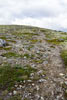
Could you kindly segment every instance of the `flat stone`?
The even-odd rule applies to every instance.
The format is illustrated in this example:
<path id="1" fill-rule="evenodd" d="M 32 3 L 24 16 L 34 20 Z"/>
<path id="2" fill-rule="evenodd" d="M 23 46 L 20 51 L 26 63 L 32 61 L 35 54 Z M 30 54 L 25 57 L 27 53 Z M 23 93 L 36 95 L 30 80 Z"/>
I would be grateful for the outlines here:
<path id="1" fill-rule="evenodd" d="M 45 82 L 47 80 L 43 79 L 41 79 L 39 80 L 40 84 L 41 82 Z"/>
<path id="2" fill-rule="evenodd" d="M 64 74 L 62 73 L 58 74 L 61 76 L 64 76 Z"/>

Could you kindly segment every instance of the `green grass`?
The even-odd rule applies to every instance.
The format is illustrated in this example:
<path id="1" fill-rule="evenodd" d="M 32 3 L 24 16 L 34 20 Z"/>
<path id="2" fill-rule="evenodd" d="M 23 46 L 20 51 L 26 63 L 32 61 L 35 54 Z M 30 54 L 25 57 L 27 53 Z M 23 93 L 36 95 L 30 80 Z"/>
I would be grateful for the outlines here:
<path id="1" fill-rule="evenodd" d="M 15 52 L 6 52 L 8 53 L 3 53 L 2 55 L 3 57 L 7 57 L 8 58 L 13 57 L 17 58 L 18 57 L 22 57 L 22 55 L 18 54 Z"/>
<path id="2" fill-rule="evenodd" d="M 34 46 L 35 45 L 29 45 L 27 49 L 30 51 Z"/>
<path id="3" fill-rule="evenodd" d="M 34 58 L 35 55 L 34 54 L 30 54 L 26 53 L 22 56 L 24 57 L 33 59 L 31 58 Z"/>
<path id="4" fill-rule="evenodd" d="M 65 41 L 63 40 L 58 39 L 54 38 L 56 39 L 49 39 L 45 40 L 49 43 L 53 43 L 52 44 L 58 45 L 63 42 Z"/>
<path id="5" fill-rule="evenodd" d="M 33 39 L 29 41 L 32 43 L 30 44 L 34 44 L 38 42 L 38 40 L 37 39 Z"/>
<path id="6" fill-rule="evenodd" d="M 17 95 L 13 96 L 10 98 L 6 100 L 21 100 L 21 96 L 20 95 Z"/>
<path id="7" fill-rule="evenodd" d="M 12 68 L 10 64 L 5 64 L 7 65 L 0 66 L 0 91 L 2 88 L 2 90 L 6 89 L 10 90 L 11 88 L 12 87 L 13 87 L 16 82 L 19 82 L 25 80 L 23 77 L 24 75 L 28 77 L 26 78 L 29 79 L 30 74 L 36 70 L 30 67 L 32 66 L 28 65 L 24 66 L 20 65 L 14 65 Z"/>
<path id="8" fill-rule="evenodd" d="M 32 61 L 38 64 L 39 64 L 43 63 L 43 60 L 41 59 L 35 59 Z"/>
<path id="9" fill-rule="evenodd" d="M 8 39 L 5 41 L 9 42 L 16 43 L 16 41 L 11 39 Z"/>
<path id="10" fill-rule="evenodd" d="M 64 62 L 66 69 L 67 67 L 67 50 L 63 50 L 61 53 L 61 56 Z"/>

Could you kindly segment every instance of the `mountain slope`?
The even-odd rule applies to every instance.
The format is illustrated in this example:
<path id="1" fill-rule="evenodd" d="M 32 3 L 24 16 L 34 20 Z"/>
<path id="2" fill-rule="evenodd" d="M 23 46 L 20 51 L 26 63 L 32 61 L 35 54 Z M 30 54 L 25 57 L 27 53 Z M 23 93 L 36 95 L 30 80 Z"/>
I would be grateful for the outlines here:
<path id="1" fill-rule="evenodd" d="M 0 28 L 0 39 L 6 40 L 7 44 L 5 47 L 0 47 L 0 98 L 4 100 L 66 100 L 67 96 L 67 56 L 67 33 L 59 31 L 40 28 L 27 26 L 11 25 L 1 25 Z"/>

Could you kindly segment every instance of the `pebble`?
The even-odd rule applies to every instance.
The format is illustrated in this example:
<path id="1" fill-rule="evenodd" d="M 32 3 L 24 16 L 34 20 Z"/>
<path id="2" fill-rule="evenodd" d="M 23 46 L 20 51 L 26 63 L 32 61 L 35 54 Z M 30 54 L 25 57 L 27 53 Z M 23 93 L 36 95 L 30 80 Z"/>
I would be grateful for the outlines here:
<path id="1" fill-rule="evenodd" d="M 45 82 L 47 80 L 43 79 L 41 79 L 39 80 L 40 84 L 41 82 Z"/>
<path id="2" fill-rule="evenodd" d="M 44 72 L 42 71 L 44 70 L 41 70 L 37 72 L 38 75 Z"/>
<path id="3" fill-rule="evenodd" d="M 41 100 L 44 100 L 43 96 L 42 98 L 41 96 Z"/>
<path id="4" fill-rule="evenodd" d="M 44 65 L 48 64 L 48 61 L 44 61 L 43 63 Z"/>
<path id="5" fill-rule="evenodd" d="M 15 87 L 18 87 L 18 85 L 15 85 Z"/>
<path id="6" fill-rule="evenodd" d="M 32 80 L 28 80 L 28 82 L 32 82 Z"/>
<path id="7" fill-rule="evenodd" d="M 38 91 L 39 90 L 39 86 L 36 86 L 36 90 Z"/>
<path id="8" fill-rule="evenodd" d="M 24 59 L 26 59 L 26 56 L 24 56 Z"/>
<path id="9" fill-rule="evenodd" d="M 34 73 L 31 73 L 30 75 L 31 77 L 34 76 Z"/>
<path id="10" fill-rule="evenodd" d="M 14 90 L 13 93 L 13 95 L 16 95 L 17 93 L 18 92 Z"/>
<path id="11" fill-rule="evenodd" d="M 37 53 L 40 53 L 40 51 L 37 51 Z"/>
<path id="12" fill-rule="evenodd" d="M 31 67 L 34 68 L 35 66 L 35 64 L 32 64 Z"/>
<path id="13" fill-rule="evenodd" d="M 10 96 L 12 96 L 12 93 L 9 93 Z"/>
<path id="14" fill-rule="evenodd" d="M 58 74 L 61 76 L 64 76 L 64 74 L 62 73 Z"/>
<path id="15" fill-rule="evenodd" d="M 40 96 L 39 94 L 36 94 L 36 98 L 37 100 L 41 97 Z"/>
<path id="16" fill-rule="evenodd" d="M 22 88 L 22 85 L 19 85 L 20 88 Z"/>
<path id="17" fill-rule="evenodd" d="M 36 84 L 32 83 L 32 87 L 33 86 Z"/>
<path id="18" fill-rule="evenodd" d="M 63 82 L 67 85 L 67 81 Z"/>
<path id="19" fill-rule="evenodd" d="M 25 80 L 22 82 L 25 83 Z"/>

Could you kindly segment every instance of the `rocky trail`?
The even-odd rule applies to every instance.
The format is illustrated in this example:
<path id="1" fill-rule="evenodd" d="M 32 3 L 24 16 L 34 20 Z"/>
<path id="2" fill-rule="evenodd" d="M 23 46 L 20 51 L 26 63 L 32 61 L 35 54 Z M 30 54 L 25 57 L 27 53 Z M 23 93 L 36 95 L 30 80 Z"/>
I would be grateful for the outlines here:
<path id="1" fill-rule="evenodd" d="M 7 65 L 7 64 L 13 68 L 14 68 L 15 65 L 20 66 L 24 67 L 22 66 L 28 66 L 32 67 L 29 70 L 30 72 L 29 74 L 27 71 L 26 75 L 24 72 L 24 75 L 22 77 L 23 80 L 20 80 L 18 83 L 15 79 L 14 85 L 8 89 L 10 80 L 7 81 L 7 87 L 5 83 L 2 89 L 0 85 L 0 100 L 67 100 L 67 75 L 64 63 L 61 57 L 61 50 L 63 49 L 63 45 L 57 45 L 53 43 L 49 43 L 47 40 L 47 39 L 50 40 L 50 37 L 48 39 L 47 34 L 48 32 L 49 36 L 50 36 L 51 30 L 45 30 L 47 31 L 40 29 L 34 29 L 36 30 L 29 29 L 27 33 L 24 29 L 24 31 L 20 33 L 16 32 L 9 33 L 3 34 L 0 35 L 0 39 L 3 39 L 9 44 L 4 47 L 0 47 L 0 66 L 4 66 L 4 64 Z M 63 32 L 58 32 L 52 31 L 52 33 L 59 34 Z M 6 77 L 5 79 L 2 83 L 6 81 Z M 36 70 L 34 71 L 30 71 L 31 70 Z M 28 73 L 28 77 L 27 74 L 27 73 Z M 27 70 L 29 69 L 25 69 Z M 8 79 L 10 79 L 9 77 Z M 54 39 L 54 36 L 53 37 Z M 13 79 L 13 76 L 12 77 Z"/>

